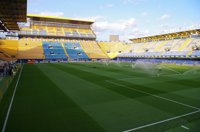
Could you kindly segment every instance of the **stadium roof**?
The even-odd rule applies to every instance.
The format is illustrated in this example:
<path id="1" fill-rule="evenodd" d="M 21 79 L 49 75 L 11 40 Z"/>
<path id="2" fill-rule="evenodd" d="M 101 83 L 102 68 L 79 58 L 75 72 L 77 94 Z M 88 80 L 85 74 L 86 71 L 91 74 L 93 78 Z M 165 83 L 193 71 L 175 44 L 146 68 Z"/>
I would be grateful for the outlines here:
<path id="1" fill-rule="evenodd" d="M 182 31 L 178 32 L 163 34 L 151 36 L 137 38 L 131 39 L 130 40 L 134 42 L 146 42 L 150 40 L 159 40 L 168 39 L 175 38 L 184 37 L 188 37 L 192 35 L 192 34 L 196 34 L 200 35 L 200 29 L 194 29 L 192 30 Z"/>
<path id="2" fill-rule="evenodd" d="M 83 24 L 90 25 L 94 23 L 94 21 L 88 20 L 79 19 L 67 18 L 62 17 L 50 16 L 46 16 L 34 14 L 29 14 L 26 16 L 32 19 L 32 20 L 39 21 L 48 21 L 53 22 L 68 23 L 79 24 Z"/>
<path id="3" fill-rule="evenodd" d="M 27 0 L 0 0 L 0 6 L 1 4 L 0 11 L 0 30 L 8 31 L 9 30 L 19 30 L 19 28 L 17 22 L 26 22 L 27 6 Z"/>

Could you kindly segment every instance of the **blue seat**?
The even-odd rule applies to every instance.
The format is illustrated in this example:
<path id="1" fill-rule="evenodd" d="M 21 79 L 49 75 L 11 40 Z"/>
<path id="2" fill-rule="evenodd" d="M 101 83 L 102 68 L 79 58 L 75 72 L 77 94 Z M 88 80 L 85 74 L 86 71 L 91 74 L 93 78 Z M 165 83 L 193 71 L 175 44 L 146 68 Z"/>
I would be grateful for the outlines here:
<path id="1" fill-rule="evenodd" d="M 89 59 L 89 58 L 82 48 L 80 44 L 80 43 L 73 42 L 75 43 L 71 42 L 68 42 L 64 44 L 66 50 L 70 58 L 73 59 L 79 60 L 82 59 Z"/>
<path id="2" fill-rule="evenodd" d="M 48 59 L 66 59 L 64 60 L 68 59 L 62 46 L 61 47 L 61 43 L 57 42 L 43 42 L 43 46 L 45 58 Z"/>

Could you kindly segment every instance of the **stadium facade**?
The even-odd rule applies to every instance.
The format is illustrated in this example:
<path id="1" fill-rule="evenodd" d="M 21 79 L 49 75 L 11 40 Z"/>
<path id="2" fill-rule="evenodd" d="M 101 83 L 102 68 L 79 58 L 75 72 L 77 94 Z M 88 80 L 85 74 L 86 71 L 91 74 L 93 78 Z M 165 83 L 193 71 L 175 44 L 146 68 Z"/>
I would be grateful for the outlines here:
<path id="1" fill-rule="evenodd" d="M 85 131 L 98 132 L 114 132 L 118 131 L 122 132 L 143 131 L 190 131 L 199 132 L 200 128 L 200 81 L 200 67 L 195 65 L 200 65 L 200 29 L 158 35 L 131 39 L 132 44 L 126 44 L 122 42 L 97 42 L 95 34 L 91 27 L 93 21 L 48 16 L 30 15 L 26 15 L 27 0 L 2 0 L 0 11 L 0 32 L 6 32 L 6 37 L 0 39 L 0 128 L 2 132 L 9 131 L 29 132 L 42 131 L 58 131 L 81 132 Z M 44 62 L 45 64 L 29 64 L 17 63 L 17 61 L 32 63 Z M 105 60 L 102 62 L 94 62 L 84 63 L 93 60 Z M 46 62 L 60 62 L 62 61 L 70 63 L 45 63 Z M 158 63 L 176 63 L 174 64 L 156 64 Z M 77 60 L 80 63 L 72 63 Z M 191 65 L 189 66 L 183 66 L 182 64 Z M 23 23 L 18 25 L 18 21 Z"/>
<path id="2" fill-rule="evenodd" d="M 9 40 L 0 40 L 1 45 L 1 59 L 6 60 L 19 60 L 35 62 L 48 61 L 79 61 L 102 60 L 109 60 L 113 59 L 123 61 L 135 61 L 140 60 L 150 62 L 187 63 L 191 64 L 187 60 L 192 60 L 192 64 L 199 63 L 200 53 L 200 29 L 177 32 L 167 34 L 163 34 L 152 36 L 146 36 L 148 37 L 129 39 L 134 43 L 130 44 L 126 44 L 122 42 L 97 42 L 95 34 L 91 27 L 94 21 L 48 16 L 44 16 L 29 14 L 27 17 L 27 23 L 20 24 L 19 31 L 17 31 L 17 39 L 12 40 L 12 34 Z"/>
<path id="3" fill-rule="evenodd" d="M 118 55 L 119 60 L 134 61 L 141 61 L 157 63 L 162 63 L 160 62 L 168 63 L 189 64 L 199 64 L 200 54 L 200 29 L 195 29 L 197 30 L 189 30 L 180 32 L 176 32 L 167 34 L 163 34 L 152 36 L 145 37 L 141 38 L 137 38 L 131 39 L 133 43 L 130 48 L 126 51 Z"/>

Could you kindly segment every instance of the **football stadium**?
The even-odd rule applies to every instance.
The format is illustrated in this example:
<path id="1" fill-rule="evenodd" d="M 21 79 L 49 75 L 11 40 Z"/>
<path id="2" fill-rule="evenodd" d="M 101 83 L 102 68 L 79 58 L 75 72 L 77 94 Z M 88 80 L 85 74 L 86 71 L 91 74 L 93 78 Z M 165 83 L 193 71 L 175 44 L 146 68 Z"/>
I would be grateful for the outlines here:
<path id="1" fill-rule="evenodd" d="M 0 126 L 2 132 L 65 132 L 131 132 L 135 131 L 148 132 L 188 132 L 200 132 L 200 27 L 152 35 L 145 35 L 141 37 L 135 36 L 129 38 L 129 42 L 121 41 L 101 41 L 97 40 L 98 35 L 93 28 L 96 21 L 88 19 L 66 18 L 67 17 L 36 14 L 29 14 L 27 11 L 28 0 L 0 0 L 0 33 L 5 34 L 5 37 L 0 36 Z"/>

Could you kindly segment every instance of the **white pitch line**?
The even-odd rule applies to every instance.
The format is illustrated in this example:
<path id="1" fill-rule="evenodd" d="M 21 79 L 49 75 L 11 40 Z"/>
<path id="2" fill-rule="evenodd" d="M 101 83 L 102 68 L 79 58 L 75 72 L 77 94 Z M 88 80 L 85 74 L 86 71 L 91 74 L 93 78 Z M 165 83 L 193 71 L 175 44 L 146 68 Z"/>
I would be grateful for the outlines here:
<path id="1" fill-rule="evenodd" d="M 189 130 L 189 128 L 183 125 L 181 125 L 181 127 L 187 130 Z"/>
<path id="2" fill-rule="evenodd" d="M 22 68 L 18 77 L 17 83 L 16 83 L 15 87 L 11 100 L 8 110 L 6 116 L 6 118 L 3 125 L 2 132 L 5 132 L 6 127 L 9 116 L 12 106 L 15 95 L 18 84 L 20 79 L 23 68 L 23 65 Z"/>
<path id="3" fill-rule="evenodd" d="M 131 78 L 127 78 L 115 79 L 118 80 L 122 80 L 135 79 L 140 79 L 142 78 L 134 77 L 129 77 Z M 108 80 L 106 81 L 110 81 L 112 80 Z"/>
<path id="4" fill-rule="evenodd" d="M 130 132 L 141 129 L 152 126 L 163 123 L 171 121 L 177 119 L 191 115 L 195 114 L 200 112 L 200 110 L 192 112 L 189 113 L 174 117 L 170 118 L 160 121 L 145 125 L 131 129 L 123 131 L 124 132 Z"/>
<path id="5" fill-rule="evenodd" d="M 200 110 L 200 108 L 198 108 L 194 106 L 193 106 L 183 103 L 173 100 L 163 97 L 156 95 L 146 92 L 145 92 L 141 90 L 135 89 L 121 84 L 117 83 L 107 80 L 107 82 L 111 83 L 115 85 L 123 87 L 131 90 L 139 92 L 145 94 L 158 98 L 169 101 L 170 102 L 171 102 L 184 106 L 198 110 Z"/>
<path id="6" fill-rule="evenodd" d="M 161 67 L 167 69 L 176 73 L 181 74 L 181 73 L 175 70 L 173 70 L 173 69 L 166 66 L 163 66 Z"/>
<path id="7" fill-rule="evenodd" d="M 167 77 L 170 76 L 181 75 L 183 74 L 167 74 L 165 75 L 160 75 L 165 77 L 166 75 Z"/>

